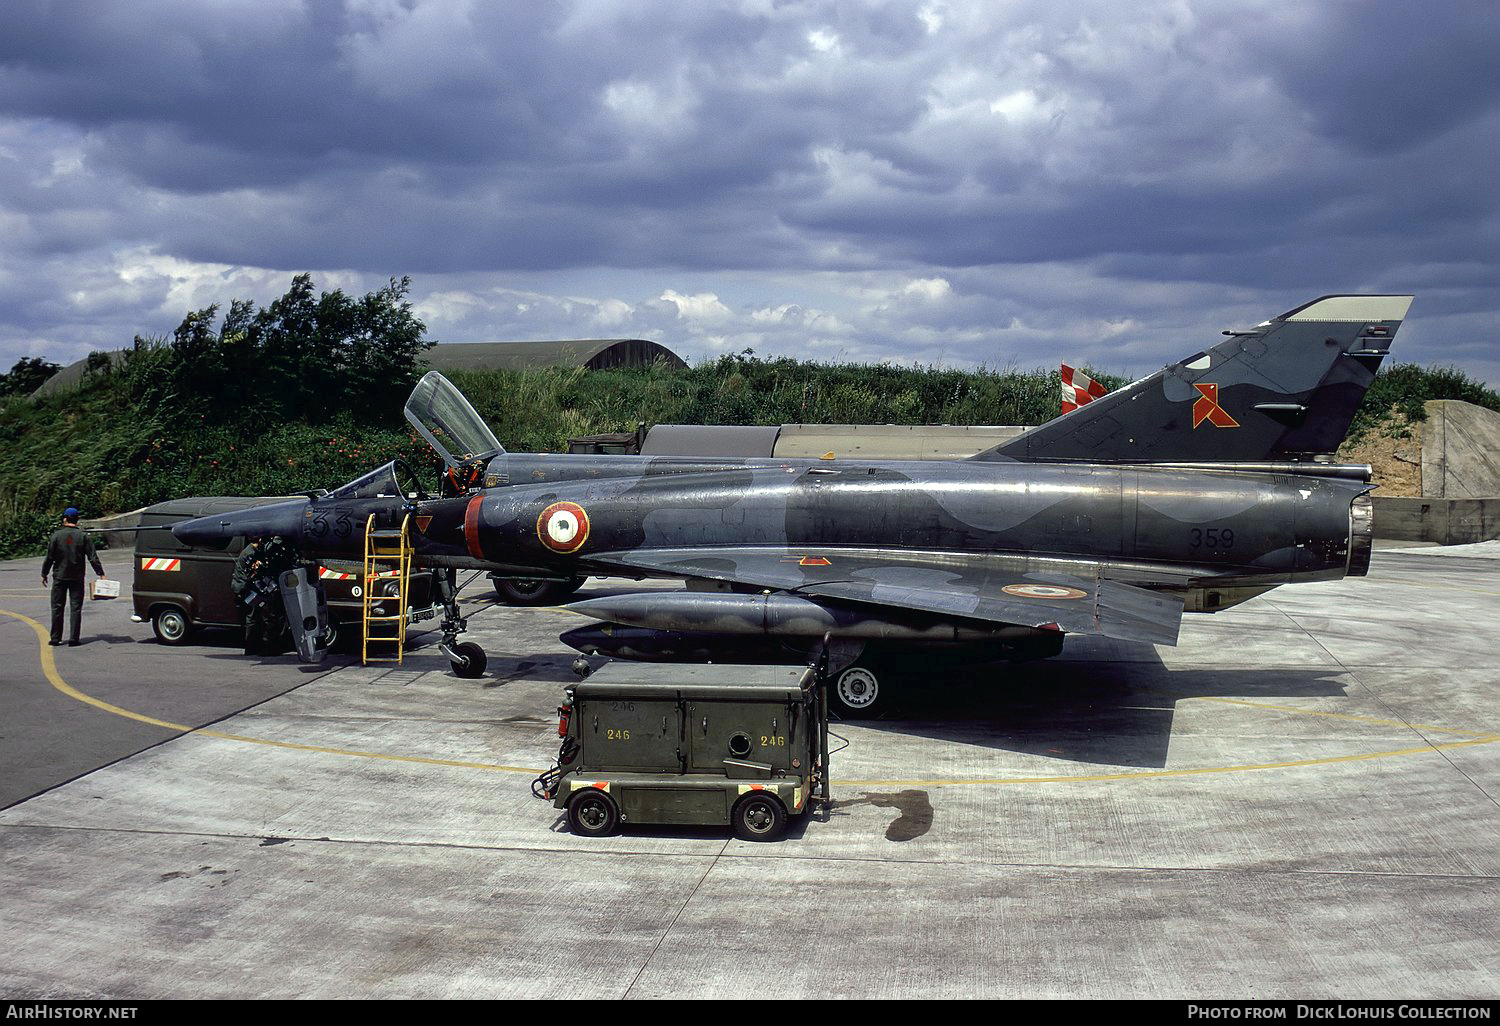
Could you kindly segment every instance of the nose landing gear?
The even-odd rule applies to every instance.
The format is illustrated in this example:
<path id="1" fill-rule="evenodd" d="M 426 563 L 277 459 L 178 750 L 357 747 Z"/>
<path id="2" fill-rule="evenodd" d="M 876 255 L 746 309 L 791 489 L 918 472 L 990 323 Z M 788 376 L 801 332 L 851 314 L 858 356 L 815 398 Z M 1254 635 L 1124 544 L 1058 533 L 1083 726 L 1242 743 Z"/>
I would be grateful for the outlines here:
<path id="1" fill-rule="evenodd" d="M 461 588 L 456 585 L 456 571 L 449 571 L 434 574 L 437 595 L 443 609 L 443 617 L 440 627 L 442 639 L 437 647 L 449 659 L 454 674 L 460 678 L 476 679 L 482 676 L 487 666 L 487 657 L 482 647 L 473 642 L 458 642 L 459 635 L 467 630 L 467 619 L 460 614 L 458 595 Z M 477 573 L 465 582 L 465 586 L 477 577 Z"/>

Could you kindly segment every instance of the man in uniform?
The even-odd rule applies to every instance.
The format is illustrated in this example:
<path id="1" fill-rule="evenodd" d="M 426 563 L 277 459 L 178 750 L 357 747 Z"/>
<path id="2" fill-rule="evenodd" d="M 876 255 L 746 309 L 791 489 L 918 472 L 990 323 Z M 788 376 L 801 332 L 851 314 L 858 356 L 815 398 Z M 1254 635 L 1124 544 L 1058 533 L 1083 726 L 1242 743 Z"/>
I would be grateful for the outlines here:
<path id="1" fill-rule="evenodd" d="M 101 580 L 106 577 L 92 540 L 78 525 L 79 510 L 70 506 L 63 514 L 63 527 L 52 535 L 41 572 L 43 586 L 48 584 L 49 572 L 56 568 L 56 574 L 51 587 L 51 618 L 50 645 L 57 646 L 62 643 L 64 607 L 71 600 L 71 635 L 68 646 L 80 645 L 81 622 L 86 560 Z"/>
<path id="2" fill-rule="evenodd" d="M 277 583 L 280 574 L 296 564 L 296 556 L 282 538 L 273 536 L 269 538 L 252 537 L 237 559 L 231 579 L 232 590 L 245 609 L 244 654 L 275 654 L 280 651 L 286 626 L 283 601 Z"/>

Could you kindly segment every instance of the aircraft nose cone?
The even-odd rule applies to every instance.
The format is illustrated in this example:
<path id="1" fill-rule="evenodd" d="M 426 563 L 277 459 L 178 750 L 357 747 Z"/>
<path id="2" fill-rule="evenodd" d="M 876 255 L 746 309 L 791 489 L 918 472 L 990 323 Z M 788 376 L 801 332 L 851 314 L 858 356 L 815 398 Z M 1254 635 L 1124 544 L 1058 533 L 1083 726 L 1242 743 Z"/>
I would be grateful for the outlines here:
<path id="1" fill-rule="evenodd" d="M 300 538 L 304 512 L 308 504 L 308 499 L 298 499 L 219 514 L 212 514 L 185 521 L 173 526 L 172 534 L 178 541 L 191 546 L 210 546 L 228 541 L 237 536 L 280 536 L 295 542 Z"/>
<path id="2" fill-rule="evenodd" d="M 172 527 L 171 532 L 175 539 L 185 545 L 196 547 L 207 546 L 222 538 L 232 537 L 232 535 L 222 535 L 220 521 L 222 517 L 208 516 L 185 521 Z"/>

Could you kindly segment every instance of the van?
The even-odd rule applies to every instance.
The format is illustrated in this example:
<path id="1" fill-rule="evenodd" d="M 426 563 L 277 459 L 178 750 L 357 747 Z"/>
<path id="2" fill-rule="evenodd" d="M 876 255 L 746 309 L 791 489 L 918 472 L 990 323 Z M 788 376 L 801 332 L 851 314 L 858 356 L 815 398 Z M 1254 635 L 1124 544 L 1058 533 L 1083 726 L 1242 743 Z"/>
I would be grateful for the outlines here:
<path id="1" fill-rule="evenodd" d="M 201 497 L 170 500 L 142 509 L 136 538 L 132 621 L 150 622 L 157 639 L 167 645 L 183 644 L 198 627 L 241 628 L 244 614 L 230 587 L 234 565 L 248 539 L 240 535 L 218 546 L 189 546 L 177 540 L 170 531 L 173 525 L 196 517 L 231 512 L 280 501 L 288 497 Z M 359 637 L 363 613 L 362 569 L 351 565 L 340 568 L 320 568 L 320 579 L 327 597 L 331 621 L 337 635 L 342 624 L 350 641 Z M 408 606 L 421 609 L 429 606 L 434 588 L 430 572 L 413 573 L 409 581 Z M 394 571 L 384 574 L 376 584 L 381 594 L 396 595 L 400 588 Z M 376 607 L 376 615 L 392 615 L 396 610 Z"/>

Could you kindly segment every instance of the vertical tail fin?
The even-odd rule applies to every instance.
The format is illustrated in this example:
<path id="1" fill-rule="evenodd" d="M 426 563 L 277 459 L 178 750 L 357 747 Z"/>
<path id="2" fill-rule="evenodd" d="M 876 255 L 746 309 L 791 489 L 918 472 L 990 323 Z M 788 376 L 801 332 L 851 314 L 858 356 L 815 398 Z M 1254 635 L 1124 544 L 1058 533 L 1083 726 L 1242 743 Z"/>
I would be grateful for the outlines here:
<path id="1" fill-rule="evenodd" d="M 1220 344 L 1021 434 L 972 458 L 979 459 L 1205 462 L 1296 461 L 1334 452 L 1339 446 L 1413 299 L 1404 295 L 1335 295 L 1322 297 L 1245 331 L 1231 332 Z"/>

